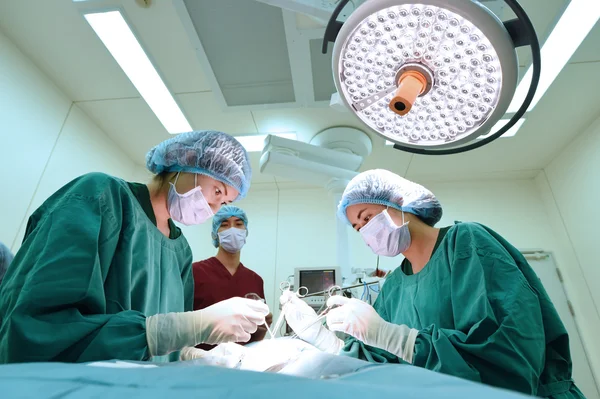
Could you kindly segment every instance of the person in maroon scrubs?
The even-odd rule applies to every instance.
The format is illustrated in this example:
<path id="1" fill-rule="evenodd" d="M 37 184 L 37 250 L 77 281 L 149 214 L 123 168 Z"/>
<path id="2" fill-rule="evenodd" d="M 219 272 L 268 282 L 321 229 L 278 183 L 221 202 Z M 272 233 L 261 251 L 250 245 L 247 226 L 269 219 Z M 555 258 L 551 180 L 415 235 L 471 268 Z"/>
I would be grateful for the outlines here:
<path id="1" fill-rule="evenodd" d="M 245 243 L 248 232 L 248 218 L 243 210 L 234 206 L 224 206 L 213 216 L 212 231 L 213 245 L 219 249 L 216 256 L 205 260 L 193 263 L 193 272 L 195 288 L 194 293 L 194 310 L 203 309 L 216 303 L 234 297 L 251 297 L 247 294 L 255 294 L 265 300 L 263 279 L 255 272 L 247 268 L 240 262 L 241 250 Z M 265 336 L 267 330 L 265 325 L 261 325 L 248 342 L 239 344 L 243 344 L 262 340 Z M 206 350 L 213 349 L 214 345 L 200 344 L 198 348 Z M 272 320 L 271 312 L 265 319 L 270 326 Z"/>

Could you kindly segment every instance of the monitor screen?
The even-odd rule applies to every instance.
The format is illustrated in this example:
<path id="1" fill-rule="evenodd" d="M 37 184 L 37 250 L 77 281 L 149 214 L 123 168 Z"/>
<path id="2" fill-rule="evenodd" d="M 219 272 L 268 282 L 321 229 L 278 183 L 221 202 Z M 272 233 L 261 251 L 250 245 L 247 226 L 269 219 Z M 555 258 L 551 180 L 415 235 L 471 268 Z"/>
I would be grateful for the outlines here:
<path id="1" fill-rule="evenodd" d="M 325 269 L 321 270 L 300 270 L 299 275 L 299 282 L 298 286 L 303 286 L 307 288 L 309 293 L 313 293 L 322 291 L 326 290 L 335 285 L 336 278 L 334 269 Z"/>

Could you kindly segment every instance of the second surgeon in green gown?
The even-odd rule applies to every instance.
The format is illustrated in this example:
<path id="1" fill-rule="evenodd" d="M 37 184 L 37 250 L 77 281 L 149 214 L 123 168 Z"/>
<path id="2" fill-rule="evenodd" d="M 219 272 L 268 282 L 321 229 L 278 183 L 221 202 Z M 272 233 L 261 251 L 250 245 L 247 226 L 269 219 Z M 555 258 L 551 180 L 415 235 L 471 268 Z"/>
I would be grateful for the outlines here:
<path id="1" fill-rule="evenodd" d="M 172 219 L 187 225 L 203 223 L 225 203 L 244 197 L 248 191 L 251 175 L 247 154 L 239 142 L 224 133 L 212 131 L 184 133 L 160 144 L 147 154 L 147 167 L 157 175 L 149 185 L 128 182 L 100 173 L 92 173 L 78 178 L 58 190 L 35 211 L 29 220 L 24 240 L 0 287 L 0 363 L 43 361 L 80 362 L 115 359 L 164 361 L 179 359 L 179 350 L 195 351 L 191 347 L 201 343 L 237 342 L 247 340 L 265 320 L 269 308 L 260 302 L 235 297 L 197 312 L 192 311 L 193 303 L 192 253 L 187 241 Z"/>
<path id="2" fill-rule="evenodd" d="M 338 216 L 359 231 L 366 244 L 378 255 L 395 256 L 402 254 L 406 257 L 401 266 L 388 276 L 373 307 L 359 300 L 336 296 L 329 299 L 328 305 L 342 305 L 328 312 L 327 321 L 330 331 L 318 324 L 303 331 L 316 317 L 313 310 L 295 296 L 285 292 L 281 299 L 287 321 L 294 330 L 302 332 L 302 338 L 325 351 L 342 354 L 380 363 L 407 363 L 483 383 L 542 397 L 563 398 L 584 398 L 571 377 L 572 366 L 567 332 L 540 281 L 519 251 L 491 229 L 476 223 L 460 223 L 441 229 L 432 227 L 441 219 L 442 208 L 433 194 L 423 187 L 385 170 L 374 170 L 362 173 L 352 180 L 342 196 Z M 344 343 L 331 331 L 342 331 L 352 336 Z"/>

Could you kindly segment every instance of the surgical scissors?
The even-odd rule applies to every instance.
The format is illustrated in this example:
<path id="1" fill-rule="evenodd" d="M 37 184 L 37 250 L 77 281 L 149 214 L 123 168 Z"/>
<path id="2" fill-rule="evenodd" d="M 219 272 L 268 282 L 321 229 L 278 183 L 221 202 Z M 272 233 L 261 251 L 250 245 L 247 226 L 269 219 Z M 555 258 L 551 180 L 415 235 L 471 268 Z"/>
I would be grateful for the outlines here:
<path id="1" fill-rule="evenodd" d="M 379 281 L 375 281 L 373 282 L 363 283 L 351 285 L 350 286 L 342 287 L 335 285 L 326 290 L 316 292 L 312 293 L 308 293 L 302 297 L 306 297 L 321 296 L 327 294 L 330 296 L 332 295 L 332 289 L 335 293 L 335 291 L 343 291 L 348 290 L 353 288 L 364 287 L 366 283 L 366 285 L 379 284 Z"/>
<path id="2" fill-rule="evenodd" d="M 306 297 L 308 294 L 308 288 L 304 286 L 300 286 L 296 291 L 295 294 L 300 298 Z M 288 281 L 284 281 L 280 283 L 280 289 L 282 293 L 286 291 L 291 291 L 291 285 Z"/>

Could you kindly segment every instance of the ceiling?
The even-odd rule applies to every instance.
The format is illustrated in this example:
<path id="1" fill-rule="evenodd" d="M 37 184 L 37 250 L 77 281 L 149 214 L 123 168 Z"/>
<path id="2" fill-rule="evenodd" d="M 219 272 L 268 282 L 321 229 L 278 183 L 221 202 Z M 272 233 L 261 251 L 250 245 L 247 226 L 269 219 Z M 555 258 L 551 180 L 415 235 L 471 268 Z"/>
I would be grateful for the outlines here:
<path id="1" fill-rule="evenodd" d="M 318 132 L 329 127 L 340 125 L 364 128 L 354 115 L 328 108 L 328 99 L 333 89 L 329 57 L 318 53 L 324 25 L 309 17 L 253 0 L 153 0 L 148 8 L 140 7 L 135 0 L 91 0 L 74 4 L 71 0 L 0 0 L 0 29 L 28 56 L 138 164 L 143 165 L 145 154 L 149 148 L 170 136 L 163 127 L 84 19 L 80 11 L 87 7 L 121 7 L 142 44 L 195 129 L 217 129 L 234 135 L 258 133 L 297 132 L 299 140 L 307 142 Z M 533 177 L 600 114 L 600 91 L 594 83 L 600 71 L 600 24 L 596 25 L 515 137 L 499 139 L 483 148 L 463 154 L 439 157 L 415 156 L 386 147 L 382 138 L 370 133 L 374 149 L 361 168 L 386 168 L 416 180 L 450 180 Z M 568 0 L 521 0 L 543 43 L 567 4 Z M 506 20 L 511 15 L 501 1 L 493 0 L 487 4 Z M 286 180 L 255 172 L 254 183 L 272 183 Z M 527 51 L 519 51 L 522 74 L 531 61 Z M 251 153 L 253 165 L 258 171 L 259 153 Z"/>

